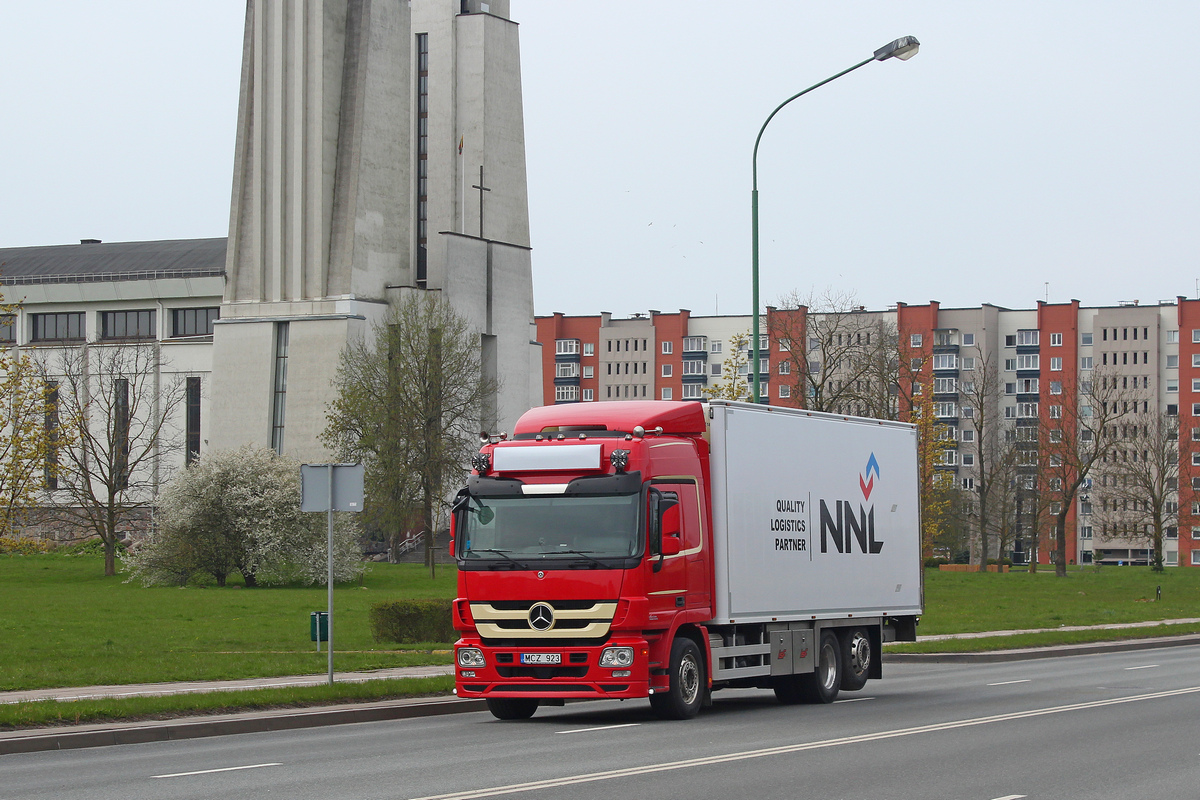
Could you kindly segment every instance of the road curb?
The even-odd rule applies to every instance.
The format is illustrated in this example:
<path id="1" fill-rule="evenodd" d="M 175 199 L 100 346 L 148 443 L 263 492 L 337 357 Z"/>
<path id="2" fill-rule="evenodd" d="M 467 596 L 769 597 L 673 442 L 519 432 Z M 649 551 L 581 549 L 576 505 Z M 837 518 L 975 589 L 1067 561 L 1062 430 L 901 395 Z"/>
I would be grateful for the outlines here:
<path id="1" fill-rule="evenodd" d="M 189 739 L 215 736 L 288 730 L 334 725 L 436 716 L 482 710 L 486 708 L 485 700 L 462 700 L 455 698 L 423 699 L 417 701 L 401 700 L 369 704 L 255 712 L 209 717 L 197 717 L 168 721 L 160 720 L 87 726 L 80 729 L 46 728 L 0 733 L 0 755 Z"/>
<path id="2" fill-rule="evenodd" d="M 1200 644 L 1200 633 L 1170 637 L 1160 637 L 1067 645 L 970 653 L 884 653 L 882 659 L 886 663 L 991 663 L 1079 655 L 1090 655 L 1107 652 L 1129 651 Z"/>

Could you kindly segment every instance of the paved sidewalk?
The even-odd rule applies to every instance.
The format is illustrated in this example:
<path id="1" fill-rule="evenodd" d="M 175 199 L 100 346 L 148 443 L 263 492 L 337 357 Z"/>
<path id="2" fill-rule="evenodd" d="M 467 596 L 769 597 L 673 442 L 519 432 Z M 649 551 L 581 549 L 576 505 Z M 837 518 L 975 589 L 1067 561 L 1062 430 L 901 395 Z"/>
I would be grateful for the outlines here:
<path id="1" fill-rule="evenodd" d="M 977 632 L 916 637 L 918 642 L 938 641 L 956 639 L 971 639 L 1048 632 L 1070 632 L 1079 631 L 1151 628 L 1162 625 L 1193 624 L 1200 624 L 1200 618 L 1184 618 L 1131 623 L 1118 623 L 1087 626 L 1062 626 L 1053 628 L 1025 629 L 999 631 Z"/>
<path id="2" fill-rule="evenodd" d="M 180 694 L 318 685 L 328 683 L 328 673 L 316 675 L 276 677 L 222 681 L 200 681 L 79 687 L 0 692 L 0 704 L 6 704 L 44 700 L 71 700 Z M 350 683 L 384 679 L 433 677 L 454 674 L 453 665 L 431 665 L 425 666 L 396 668 L 362 672 L 334 672 L 336 683 Z"/>

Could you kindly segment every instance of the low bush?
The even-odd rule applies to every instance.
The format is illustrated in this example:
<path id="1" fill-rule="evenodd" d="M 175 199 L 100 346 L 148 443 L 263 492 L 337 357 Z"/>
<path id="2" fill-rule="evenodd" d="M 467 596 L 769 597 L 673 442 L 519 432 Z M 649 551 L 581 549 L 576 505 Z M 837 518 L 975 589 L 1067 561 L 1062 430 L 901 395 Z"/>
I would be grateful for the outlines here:
<path id="1" fill-rule="evenodd" d="M 36 555 L 46 552 L 47 548 L 45 544 L 36 540 L 24 538 L 18 538 L 0 537 L 0 554 L 7 555 Z"/>
<path id="2" fill-rule="evenodd" d="M 924 567 L 928 569 L 936 569 L 941 565 L 950 563 L 949 559 L 942 557 L 933 557 L 929 558 L 926 558 L 924 562 Z"/>
<path id="3" fill-rule="evenodd" d="M 457 641 L 458 635 L 452 625 L 452 600 L 399 600 L 372 604 L 369 614 L 370 627 L 375 641 L 408 644 L 427 642 L 440 643 Z"/>

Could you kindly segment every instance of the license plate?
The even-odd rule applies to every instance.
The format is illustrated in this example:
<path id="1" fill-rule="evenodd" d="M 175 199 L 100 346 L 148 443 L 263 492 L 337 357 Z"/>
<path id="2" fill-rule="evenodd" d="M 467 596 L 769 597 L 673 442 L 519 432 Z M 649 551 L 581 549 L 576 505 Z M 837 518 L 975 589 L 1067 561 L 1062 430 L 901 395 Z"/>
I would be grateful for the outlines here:
<path id="1" fill-rule="evenodd" d="M 521 653 L 521 664 L 560 664 L 562 657 L 560 653 Z"/>

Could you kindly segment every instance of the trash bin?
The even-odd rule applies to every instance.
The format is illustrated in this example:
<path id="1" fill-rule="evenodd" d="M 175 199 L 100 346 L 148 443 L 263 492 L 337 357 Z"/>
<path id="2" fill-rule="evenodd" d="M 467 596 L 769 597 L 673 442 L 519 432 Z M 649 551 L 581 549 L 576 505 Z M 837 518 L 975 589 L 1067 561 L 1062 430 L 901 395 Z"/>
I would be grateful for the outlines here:
<path id="1" fill-rule="evenodd" d="M 317 642 L 319 647 L 319 642 L 329 640 L 328 612 L 321 612 L 319 611 L 310 613 L 310 641 Z"/>

